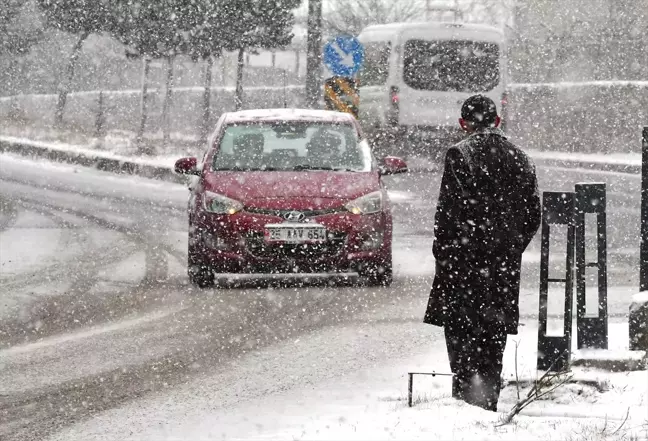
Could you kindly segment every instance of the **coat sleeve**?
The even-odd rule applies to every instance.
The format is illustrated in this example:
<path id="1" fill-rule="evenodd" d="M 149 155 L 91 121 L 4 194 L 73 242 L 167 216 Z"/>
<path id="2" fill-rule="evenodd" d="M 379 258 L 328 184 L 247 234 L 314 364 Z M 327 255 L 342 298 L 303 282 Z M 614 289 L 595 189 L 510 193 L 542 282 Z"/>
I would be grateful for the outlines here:
<path id="1" fill-rule="evenodd" d="M 522 226 L 523 244 L 522 252 L 526 249 L 538 230 L 541 224 L 542 209 L 535 167 L 533 163 L 529 161 L 529 170 L 526 174 L 523 186 L 525 197 L 522 209 L 524 222 Z"/>
<path id="2" fill-rule="evenodd" d="M 470 174 L 466 162 L 458 148 L 452 148 L 447 151 L 435 217 L 434 232 L 435 238 L 433 244 L 433 255 L 438 262 L 444 262 L 456 255 L 455 251 L 459 244 L 460 232 L 458 222 L 461 218 L 461 213 L 466 202 L 466 190 L 469 185 Z"/>

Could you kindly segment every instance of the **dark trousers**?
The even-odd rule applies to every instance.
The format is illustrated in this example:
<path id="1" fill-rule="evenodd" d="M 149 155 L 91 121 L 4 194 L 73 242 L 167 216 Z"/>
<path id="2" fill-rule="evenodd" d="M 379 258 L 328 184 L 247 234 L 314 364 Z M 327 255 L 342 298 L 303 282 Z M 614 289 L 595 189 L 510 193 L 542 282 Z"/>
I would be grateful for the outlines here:
<path id="1" fill-rule="evenodd" d="M 492 411 L 497 411 L 497 404 L 501 387 L 501 380 L 502 362 L 507 336 L 505 332 L 490 327 L 476 326 L 464 322 L 446 325 L 445 330 L 446 343 L 451 369 L 454 375 L 452 389 L 452 396 L 473 405 Z"/>

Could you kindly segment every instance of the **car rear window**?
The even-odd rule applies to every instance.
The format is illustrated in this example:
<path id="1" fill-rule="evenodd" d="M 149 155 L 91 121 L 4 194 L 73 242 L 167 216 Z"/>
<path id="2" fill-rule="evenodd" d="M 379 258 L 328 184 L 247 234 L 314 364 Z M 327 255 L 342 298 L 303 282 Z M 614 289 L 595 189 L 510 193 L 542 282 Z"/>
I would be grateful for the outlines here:
<path id="1" fill-rule="evenodd" d="M 458 40 L 435 41 L 415 40 L 408 40 L 404 47 L 404 81 L 411 88 L 421 90 L 469 92 L 488 92 L 498 85 L 500 77 L 499 62 L 499 46 L 495 43 Z"/>
<path id="2" fill-rule="evenodd" d="M 255 122 L 231 125 L 226 127 L 217 152 L 214 157 L 213 170 L 256 170 L 281 171 L 319 169 L 362 171 L 370 171 L 372 163 L 370 149 L 366 142 L 360 140 L 354 125 L 348 124 L 297 122 L 284 121 L 286 122 Z"/>

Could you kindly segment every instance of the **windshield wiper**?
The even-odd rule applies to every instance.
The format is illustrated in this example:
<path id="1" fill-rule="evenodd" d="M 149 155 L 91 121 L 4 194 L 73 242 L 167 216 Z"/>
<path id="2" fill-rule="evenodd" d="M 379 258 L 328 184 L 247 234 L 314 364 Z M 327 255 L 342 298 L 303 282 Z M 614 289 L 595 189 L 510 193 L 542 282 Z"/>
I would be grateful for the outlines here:
<path id="1" fill-rule="evenodd" d="M 315 170 L 338 171 L 355 171 L 355 170 L 343 167 L 316 166 L 311 165 L 307 164 L 301 164 L 293 167 L 293 171 Z"/>

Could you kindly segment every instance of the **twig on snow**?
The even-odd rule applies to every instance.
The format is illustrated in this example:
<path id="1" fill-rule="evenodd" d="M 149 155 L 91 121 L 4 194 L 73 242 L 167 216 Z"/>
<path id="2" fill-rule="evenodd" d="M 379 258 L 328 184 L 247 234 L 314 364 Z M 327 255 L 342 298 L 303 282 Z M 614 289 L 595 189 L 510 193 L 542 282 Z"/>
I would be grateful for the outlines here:
<path id="1" fill-rule="evenodd" d="M 518 401 L 515 405 L 506 415 L 502 417 L 500 422 L 495 427 L 500 427 L 510 423 L 513 419 L 518 414 L 531 403 L 544 397 L 570 381 L 571 377 L 569 371 L 565 371 L 552 374 L 551 370 L 560 357 L 557 357 L 552 363 L 547 371 L 537 380 L 524 398 Z M 556 384 L 553 380 L 557 380 Z"/>
<path id="2" fill-rule="evenodd" d="M 520 343 L 519 339 L 514 342 L 515 344 L 515 374 L 516 382 L 517 400 L 520 401 L 520 386 L 518 372 L 518 350 Z"/>
<path id="3" fill-rule="evenodd" d="M 630 407 L 628 407 L 626 414 L 626 415 L 623 421 L 616 430 L 613 431 L 612 434 L 613 435 L 617 434 L 620 430 L 625 424 L 628 420 L 630 411 Z"/>

